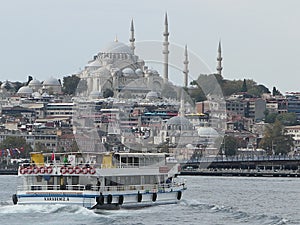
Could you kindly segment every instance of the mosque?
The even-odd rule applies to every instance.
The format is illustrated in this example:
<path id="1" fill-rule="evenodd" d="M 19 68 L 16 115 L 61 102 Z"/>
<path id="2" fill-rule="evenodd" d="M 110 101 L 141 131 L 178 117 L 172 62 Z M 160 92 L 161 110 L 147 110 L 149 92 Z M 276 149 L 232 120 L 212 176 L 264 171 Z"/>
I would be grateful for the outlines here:
<path id="1" fill-rule="evenodd" d="M 179 98 L 180 88 L 173 85 L 169 80 L 168 70 L 169 48 L 169 34 L 167 13 L 165 14 L 163 38 L 163 71 L 162 75 L 156 70 L 148 68 L 144 60 L 139 58 L 135 53 L 135 33 L 133 20 L 131 21 L 129 45 L 119 42 L 117 38 L 112 42 L 108 43 L 102 50 L 89 61 L 82 71 L 76 74 L 81 80 L 82 88 L 77 88 L 79 94 L 83 96 L 89 96 L 95 98 L 103 97 L 105 92 L 109 90 L 113 93 L 113 97 L 118 98 L 144 98 L 148 96 L 163 96 L 162 91 L 169 92 L 170 86 L 175 93 L 175 98 Z M 23 96 L 38 96 L 41 94 L 62 94 L 62 86 L 59 80 L 52 77 L 42 82 L 35 79 L 31 80 L 28 86 L 23 86 L 18 90 L 17 94 Z M 184 87 L 188 87 L 188 55 L 187 46 L 185 46 L 184 55 L 183 81 Z M 221 42 L 218 47 L 217 68 L 217 73 L 221 75 L 222 71 Z M 6 83 L 3 83 L 0 89 L 1 93 L 5 91 Z"/>
<path id="2" fill-rule="evenodd" d="M 160 94 L 167 85 L 172 86 L 178 95 L 178 89 L 169 82 L 168 75 L 169 42 L 168 20 L 167 13 L 165 16 L 163 38 L 164 37 L 162 53 L 164 57 L 163 66 L 163 75 L 161 76 L 156 70 L 148 68 L 143 59 L 140 59 L 135 53 L 135 37 L 133 20 L 131 21 L 130 36 L 130 46 L 116 40 L 110 43 L 97 54 L 93 58 L 77 76 L 86 83 L 86 89 L 85 96 L 97 95 L 102 96 L 106 90 L 111 90 L 116 98 L 145 98 L 148 93 L 156 93 Z M 187 48 L 185 48 L 185 56 L 184 83 L 186 87 L 188 84 L 188 61 Z"/>

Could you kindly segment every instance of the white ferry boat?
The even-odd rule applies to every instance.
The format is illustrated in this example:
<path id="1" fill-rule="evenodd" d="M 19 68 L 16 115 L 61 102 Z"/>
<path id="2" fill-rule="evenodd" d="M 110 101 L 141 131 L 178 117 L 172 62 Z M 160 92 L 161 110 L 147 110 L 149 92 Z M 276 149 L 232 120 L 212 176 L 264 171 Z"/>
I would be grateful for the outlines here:
<path id="1" fill-rule="evenodd" d="M 176 177 L 179 171 L 179 165 L 176 161 L 168 160 L 168 155 L 164 153 L 131 153 L 125 152 L 89 153 L 78 153 L 61 154 L 57 155 L 34 153 L 31 154 L 31 163 L 19 165 L 18 176 L 23 177 L 23 185 L 18 187 L 16 193 L 12 196 L 14 204 L 24 205 L 31 204 L 58 204 L 82 206 L 95 211 L 105 209 L 136 208 L 164 204 L 171 204 L 179 202 L 182 197 L 183 191 L 186 190 L 185 182 Z"/>

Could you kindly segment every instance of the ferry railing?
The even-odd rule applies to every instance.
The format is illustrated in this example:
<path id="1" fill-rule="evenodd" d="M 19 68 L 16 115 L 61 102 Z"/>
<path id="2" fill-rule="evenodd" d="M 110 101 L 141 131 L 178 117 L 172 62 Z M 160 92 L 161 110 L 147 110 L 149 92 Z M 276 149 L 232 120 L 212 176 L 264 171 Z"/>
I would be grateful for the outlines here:
<path id="1" fill-rule="evenodd" d="M 170 182 L 172 183 L 167 183 L 148 185 L 150 184 L 140 185 L 129 185 L 107 186 L 98 186 L 89 184 L 85 185 L 32 185 L 18 186 L 17 189 L 19 191 L 75 191 L 87 191 L 108 192 L 112 192 L 133 191 L 158 192 L 159 192 L 163 191 L 169 188 L 170 189 L 174 188 L 175 189 L 179 187 L 180 185 L 184 185 L 184 182 Z"/>
<path id="2" fill-rule="evenodd" d="M 102 192 L 114 192 L 131 191 L 135 191 L 154 192 L 161 192 L 166 190 L 167 189 L 173 189 L 174 187 L 174 190 L 182 185 L 184 186 L 184 183 L 178 183 L 172 182 L 174 183 L 168 183 L 149 185 L 130 185 L 114 186 L 110 186 L 100 187 L 99 191 Z"/>
<path id="3" fill-rule="evenodd" d="M 86 190 L 86 185 L 25 185 L 21 186 L 18 186 L 17 190 L 20 191 L 34 191 L 41 190 L 39 191 L 60 190 Z M 94 189 L 96 190 L 97 188 L 95 187 Z"/>

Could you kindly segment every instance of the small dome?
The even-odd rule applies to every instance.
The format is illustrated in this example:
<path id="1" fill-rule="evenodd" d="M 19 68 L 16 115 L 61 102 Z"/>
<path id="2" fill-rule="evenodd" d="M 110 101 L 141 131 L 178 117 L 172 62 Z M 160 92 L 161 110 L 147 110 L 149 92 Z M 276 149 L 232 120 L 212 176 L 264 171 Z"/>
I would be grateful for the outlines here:
<path id="1" fill-rule="evenodd" d="M 214 137 L 219 135 L 217 131 L 211 127 L 201 127 L 199 128 L 198 129 L 198 135 L 201 136 L 205 136 Z"/>
<path id="2" fill-rule="evenodd" d="M 169 125 L 181 125 L 192 126 L 191 122 L 186 118 L 182 116 L 177 116 L 170 118 L 167 122 L 166 124 Z"/>
<path id="3" fill-rule="evenodd" d="M 46 86 L 61 86 L 60 82 L 56 79 L 52 77 L 48 79 L 43 82 L 43 85 Z"/>
<path id="4" fill-rule="evenodd" d="M 40 93 L 38 92 L 33 92 L 32 95 L 33 98 L 40 99 L 42 97 Z"/>
<path id="5" fill-rule="evenodd" d="M 39 80 L 35 79 L 33 80 L 31 80 L 28 85 L 29 87 L 32 86 L 41 86 L 41 82 Z"/>
<path id="6" fill-rule="evenodd" d="M 47 98 L 51 96 L 46 92 L 45 91 L 42 95 L 43 98 Z"/>
<path id="7" fill-rule="evenodd" d="M 133 54 L 131 48 L 125 44 L 121 42 L 112 42 L 108 43 L 106 47 L 100 52 L 104 53 L 122 53 Z"/>
<path id="8" fill-rule="evenodd" d="M 33 91 L 30 87 L 26 86 L 21 87 L 18 91 L 17 94 L 32 94 L 33 92 Z"/>
<path id="9" fill-rule="evenodd" d="M 135 70 L 136 75 L 141 76 L 143 75 L 143 71 L 142 70 L 138 68 L 138 69 Z"/>
<path id="10" fill-rule="evenodd" d="M 159 98 L 159 94 L 157 92 L 151 91 L 147 93 L 146 98 L 147 99 L 155 99 Z"/>
<path id="11" fill-rule="evenodd" d="M 123 72 L 124 76 L 128 76 L 135 75 L 135 71 L 134 73 L 133 69 L 129 68 L 126 68 L 122 70 L 122 74 Z"/>

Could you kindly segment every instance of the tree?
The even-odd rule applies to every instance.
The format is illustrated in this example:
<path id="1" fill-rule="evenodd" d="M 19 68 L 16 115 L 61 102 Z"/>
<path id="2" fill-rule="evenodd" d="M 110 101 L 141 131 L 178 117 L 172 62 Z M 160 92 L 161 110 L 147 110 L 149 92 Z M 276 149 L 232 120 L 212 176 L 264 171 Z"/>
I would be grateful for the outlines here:
<path id="1" fill-rule="evenodd" d="M 265 118 L 265 123 L 274 123 L 275 122 L 278 115 L 277 113 L 270 113 L 266 115 Z"/>
<path id="2" fill-rule="evenodd" d="M 14 85 L 15 91 L 18 91 L 23 85 L 24 87 L 24 83 L 22 83 L 17 81 L 13 83 L 15 84 Z"/>
<path id="3" fill-rule="evenodd" d="M 226 156 L 232 156 L 237 154 L 237 152 L 239 145 L 239 140 L 236 138 L 232 136 L 226 135 L 224 137 L 223 143 L 221 145 L 221 149 L 223 149 L 225 153 Z"/>
<path id="4" fill-rule="evenodd" d="M 276 89 L 276 87 L 273 87 L 272 94 L 274 96 L 278 95 L 282 95 L 279 90 Z"/>
<path id="5" fill-rule="evenodd" d="M 201 88 L 196 88 L 194 89 L 189 89 L 188 92 L 191 98 L 194 102 L 201 102 L 207 100 L 207 99 Z"/>
<path id="6" fill-rule="evenodd" d="M 103 97 L 105 98 L 112 97 L 114 96 L 114 92 L 111 90 L 112 89 L 106 88 L 103 93 Z"/>
<path id="7" fill-rule="evenodd" d="M 241 92 L 247 92 L 248 90 L 246 82 L 246 78 L 245 80 L 244 78 L 242 88 L 241 87 Z"/>
<path id="8" fill-rule="evenodd" d="M 25 138 L 16 136 L 9 136 L 4 140 L 3 140 L 0 146 L 1 149 L 13 149 L 17 148 L 20 150 L 20 154 L 19 157 L 22 158 L 28 158 L 29 156 L 29 154 L 32 150 L 31 146 L 28 144 L 26 142 Z"/>
<path id="9" fill-rule="evenodd" d="M 284 125 L 286 126 L 290 126 L 297 125 L 298 121 L 297 123 L 297 117 L 296 113 L 285 113 L 281 114 L 278 114 L 276 118 L 277 119 Z"/>
<path id="10" fill-rule="evenodd" d="M 80 80 L 80 78 L 78 76 L 74 75 L 71 76 L 63 77 L 63 91 L 65 94 L 74 95 Z"/>
<path id="11" fill-rule="evenodd" d="M 284 133 L 284 128 L 281 122 L 277 119 L 276 120 L 273 124 L 270 124 L 266 127 L 264 135 L 258 146 L 266 150 L 268 155 L 276 154 L 277 155 L 282 154 L 286 154 L 290 151 L 293 146 L 293 140 L 291 136 Z"/>

